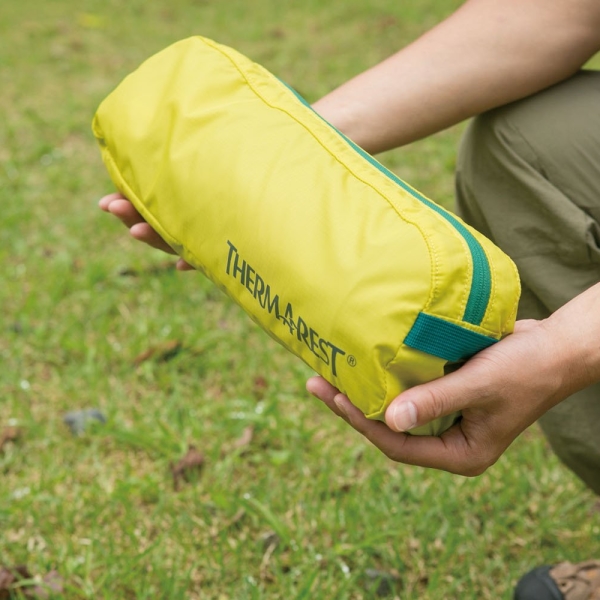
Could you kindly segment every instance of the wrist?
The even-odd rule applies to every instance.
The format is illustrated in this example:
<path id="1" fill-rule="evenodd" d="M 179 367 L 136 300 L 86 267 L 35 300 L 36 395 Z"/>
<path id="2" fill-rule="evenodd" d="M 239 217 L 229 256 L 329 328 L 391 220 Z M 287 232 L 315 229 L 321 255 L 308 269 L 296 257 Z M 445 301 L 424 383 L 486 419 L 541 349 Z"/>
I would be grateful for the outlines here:
<path id="1" fill-rule="evenodd" d="M 597 284 L 559 309 L 547 319 L 540 323 L 549 349 L 552 355 L 552 365 L 559 377 L 558 385 L 559 393 L 562 397 L 566 397 L 599 381 L 600 381 L 600 310 L 600 284 Z"/>
<path id="2" fill-rule="evenodd" d="M 375 154 L 389 148 L 382 146 L 382 141 L 375 125 L 365 126 L 369 122 L 368 109 L 361 108 L 361 101 L 353 96 L 334 89 L 334 91 L 317 101 L 312 106 L 317 113 L 339 131 L 363 149 L 371 154 Z"/>

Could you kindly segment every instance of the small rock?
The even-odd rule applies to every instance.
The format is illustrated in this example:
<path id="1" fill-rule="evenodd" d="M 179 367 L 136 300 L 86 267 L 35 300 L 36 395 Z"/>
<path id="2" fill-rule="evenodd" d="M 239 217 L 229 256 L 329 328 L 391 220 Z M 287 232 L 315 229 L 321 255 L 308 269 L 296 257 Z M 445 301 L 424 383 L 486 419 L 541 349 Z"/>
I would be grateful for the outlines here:
<path id="1" fill-rule="evenodd" d="M 86 428 L 90 422 L 97 422 L 102 424 L 106 423 L 106 418 L 102 412 L 97 409 L 85 409 L 68 412 L 63 416 L 63 421 L 74 435 L 81 435 L 85 432 Z"/>

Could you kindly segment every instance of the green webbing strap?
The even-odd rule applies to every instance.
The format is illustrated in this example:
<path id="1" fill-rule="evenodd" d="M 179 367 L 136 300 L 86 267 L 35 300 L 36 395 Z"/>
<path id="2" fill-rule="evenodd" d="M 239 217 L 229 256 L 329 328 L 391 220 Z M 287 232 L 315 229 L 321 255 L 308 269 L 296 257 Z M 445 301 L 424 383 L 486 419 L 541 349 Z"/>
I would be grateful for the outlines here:
<path id="1" fill-rule="evenodd" d="M 498 341 L 494 338 L 486 336 L 456 324 L 424 313 L 420 313 L 403 343 L 413 348 L 449 361 L 454 362 L 466 359 Z"/>

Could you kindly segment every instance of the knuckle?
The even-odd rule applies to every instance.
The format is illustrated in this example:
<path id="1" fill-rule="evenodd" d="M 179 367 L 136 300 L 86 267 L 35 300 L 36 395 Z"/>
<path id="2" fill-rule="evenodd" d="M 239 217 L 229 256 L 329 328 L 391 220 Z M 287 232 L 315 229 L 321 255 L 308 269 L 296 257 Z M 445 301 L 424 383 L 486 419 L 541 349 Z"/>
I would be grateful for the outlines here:
<path id="1" fill-rule="evenodd" d="M 427 414 L 419 414 L 419 421 L 422 421 L 424 417 L 428 420 L 437 418 L 443 416 L 445 408 L 448 404 L 448 400 L 447 396 L 443 390 L 439 389 L 432 390 L 428 389 L 426 392 L 426 400 L 424 404 L 427 408 L 426 409 Z"/>
<path id="2" fill-rule="evenodd" d="M 386 449 L 388 450 L 384 450 L 384 454 L 386 455 L 388 459 L 392 460 L 394 462 L 400 463 L 404 462 L 402 461 L 400 453 L 395 449 Z"/>
<path id="3" fill-rule="evenodd" d="M 405 438 L 399 438 L 397 442 L 394 446 L 386 448 L 382 450 L 387 457 L 394 462 L 406 464 L 407 458 L 404 447 L 406 440 Z"/>
<path id="4" fill-rule="evenodd" d="M 496 462 L 497 458 L 491 451 L 484 451 L 479 453 L 475 458 L 471 458 L 469 461 L 462 464 L 460 469 L 457 473 L 466 477 L 476 477 L 481 475 L 487 471 Z"/>
<path id="5" fill-rule="evenodd" d="M 451 473 L 470 478 L 480 476 L 491 466 L 495 463 L 499 456 L 496 451 L 494 446 L 482 441 L 477 442 L 464 438 L 460 444 L 450 446 L 448 458 Z"/>
<path id="6" fill-rule="evenodd" d="M 477 464 L 475 465 L 470 465 L 462 470 L 459 474 L 465 477 L 470 478 L 474 478 L 479 476 L 483 474 L 487 469 L 487 465 Z"/>

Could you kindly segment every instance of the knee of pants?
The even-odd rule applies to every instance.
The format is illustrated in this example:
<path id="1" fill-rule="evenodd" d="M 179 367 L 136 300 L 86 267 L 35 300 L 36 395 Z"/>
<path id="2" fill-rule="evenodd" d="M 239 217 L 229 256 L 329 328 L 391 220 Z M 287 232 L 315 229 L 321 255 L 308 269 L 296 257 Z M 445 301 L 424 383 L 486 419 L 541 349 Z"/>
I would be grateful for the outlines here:
<path id="1" fill-rule="evenodd" d="M 461 141 L 457 159 L 455 187 L 456 212 L 462 219 L 489 238 L 494 239 L 488 216 L 486 212 L 487 203 L 482 201 L 489 195 L 488 188 L 485 184 L 488 171 L 495 171 L 506 159 L 502 160 L 501 155 L 509 151 L 504 142 L 505 136 L 501 133 L 504 126 L 503 117 L 496 112 L 492 112 L 476 117 L 469 125 Z"/>
<path id="2" fill-rule="evenodd" d="M 456 180 L 456 211 L 464 220 L 485 235 L 495 241 L 495 220 L 501 217 L 503 198 L 515 193 L 514 171 L 523 165 L 529 165 L 532 169 L 535 160 L 521 135 L 517 133 L 511 123 L 511 109 L 502 108 L 477 116 L 469 125 L 462 139 L 457 159 Z"/>
<path id="3" fill-rule="evenodd" d="M 536 177 L 541 175 L 542 167 L 534 149 L 537 145 L 535 139 L 540 128 L 539 119 L 522 105 L 516 103 L 490 111 L 474 118 L 464 134 L 458 153 L 456 175 L 456 203 L 459 214 L 470 224 L 492 239 L 494 235 L 492 220 L 498 217 L 501 221 L 507 205 L 513 203 L 515 198 L 527 197 L 528 186 L 534 186 Z"/>
<path id="4" fill-rule="evenodd" d="M 494 235 L 490 222 L 506 204 L 518 211 L 524 203 L 532 203 L 535 210 L 543 209 L 544 195 L 556 197 L 556 192 L 600 223 L 600 203 L 597 192 L 600 175 L 600 113 L 597 109 L 600 98 L 600 72 L 582 71 L 573 77 L 540 93 L 480 115 L 471 122 L 462 140 L 457 162 L 456 194 L 457 210 L 465 220 L 490 237 Z"/>
<path id="5" fill-rule="evenodd" d="M 492 240 L 514 260 L 520 272 L 523 284 L 542 300 L 544 307 L 551 312 L 600 279 L 600 196 L 597 191 L 600 178 L 600 113 L 597 109 L 600 98 L 600 73 L 584 73 L 534 96 L 488 112 L 473 120 L 464 137 L 459 153 L 456 184 L 457 210 L 464 220 Z"/>

